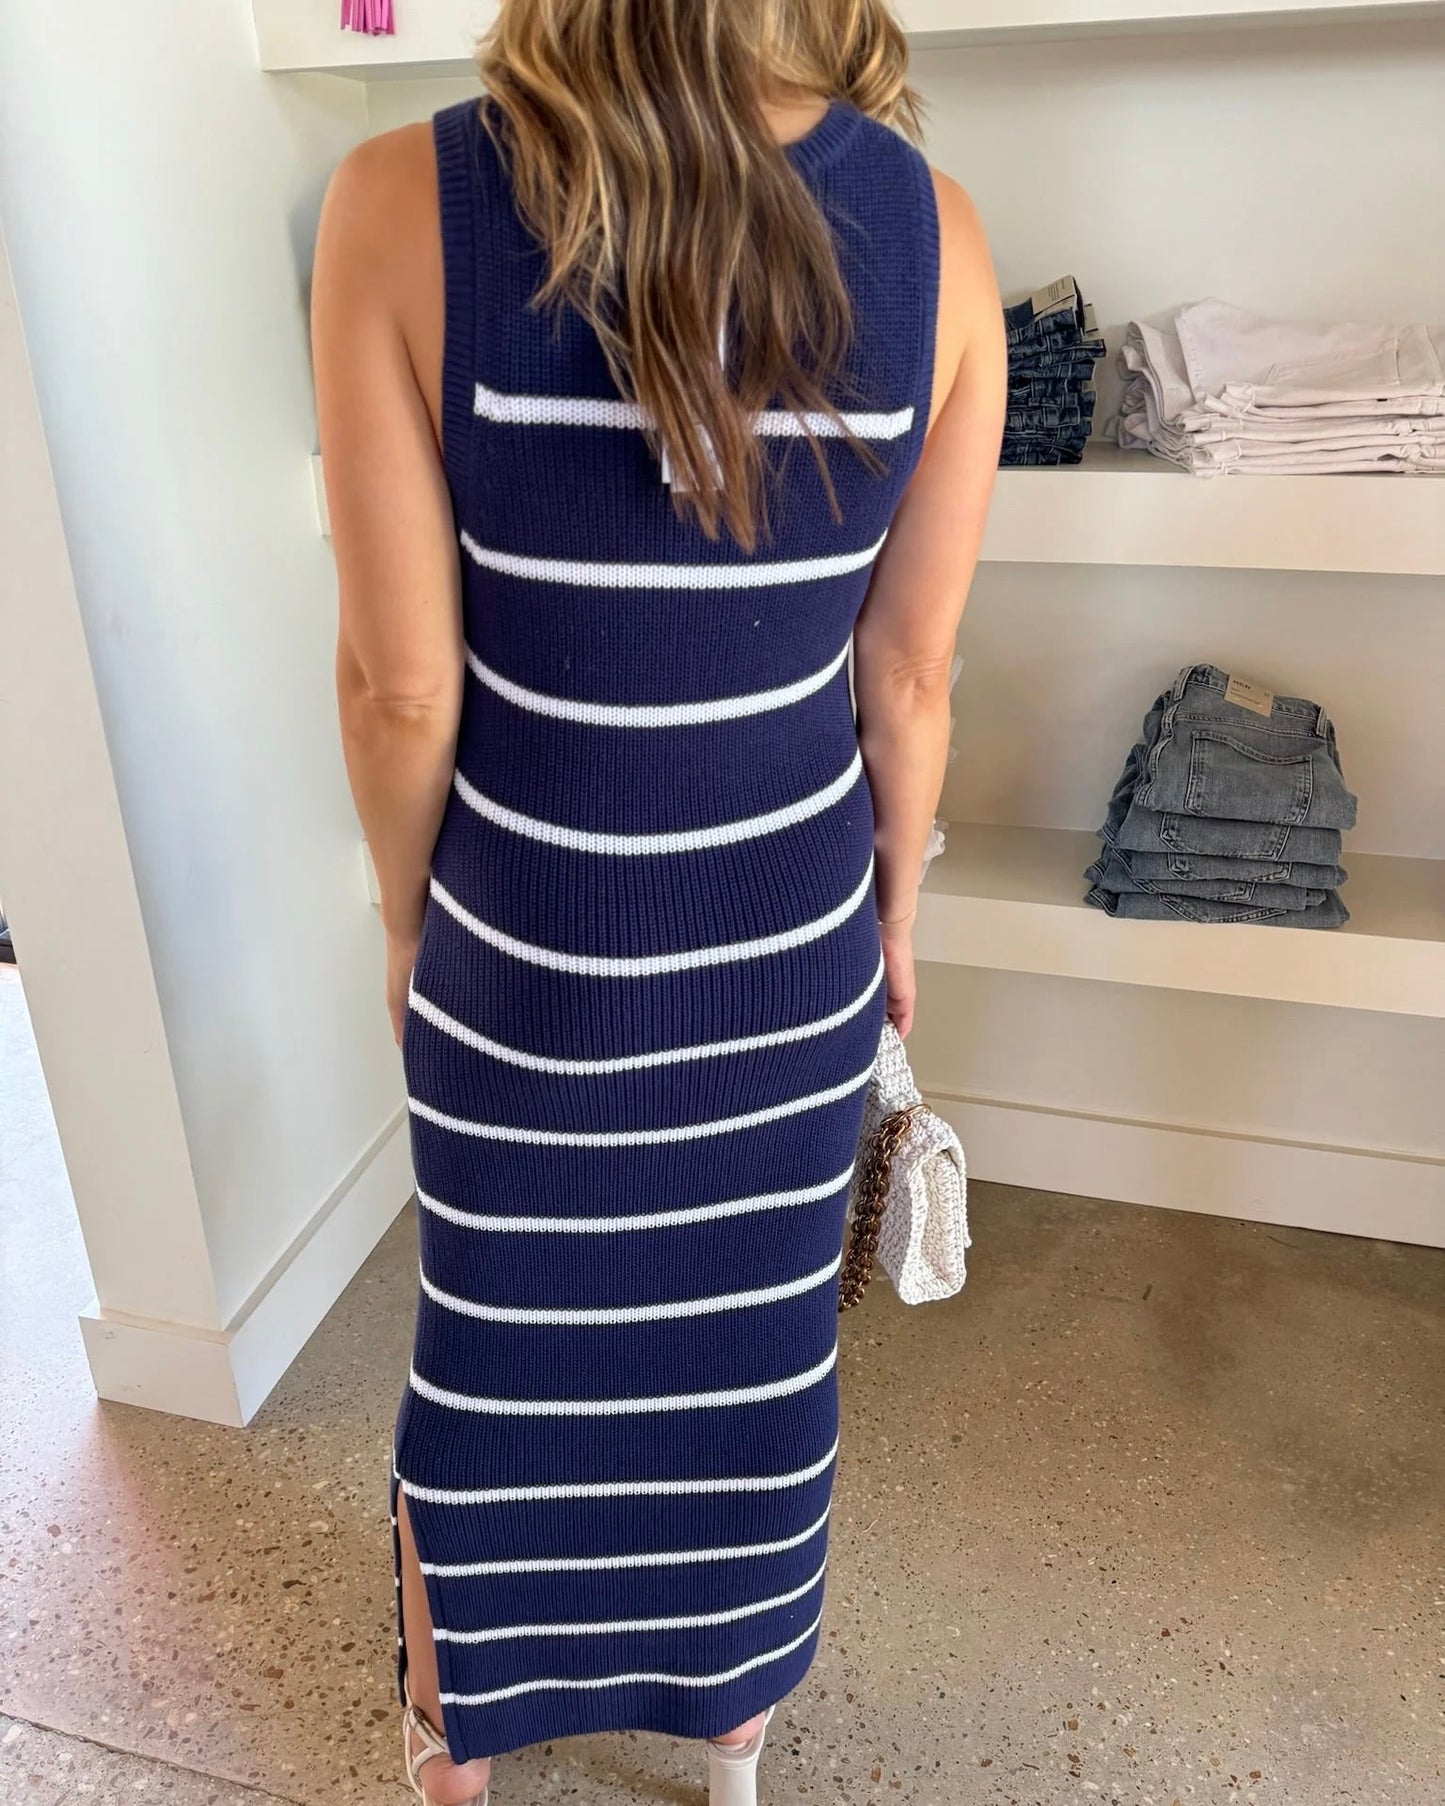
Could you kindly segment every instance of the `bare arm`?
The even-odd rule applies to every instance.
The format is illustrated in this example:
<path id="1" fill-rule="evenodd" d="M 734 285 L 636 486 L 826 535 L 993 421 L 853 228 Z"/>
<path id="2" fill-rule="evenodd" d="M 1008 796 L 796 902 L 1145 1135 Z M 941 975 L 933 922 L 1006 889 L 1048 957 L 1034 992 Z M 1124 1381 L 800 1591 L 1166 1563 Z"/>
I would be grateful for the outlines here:
<path id="1" fill-rule="evenodd" d="M 398 1040 L 427 894 L 429 866 L 452 776 L 463 679 L 457 541 L 435 425 L 443 294 L 434 165 L 429 136 L 413 127 L 361 145 L 338 169 L 328 189 L 319 230 L 312 299 L 314 363 L 327 494 L 339 580 L 340 610 L 336 673 L 342 737 L 352 792 L 377 870 L 388 952 L 388 1002 Z M 422 367 L 435 345 L 438 370 Z"/>
<path id="2" fill-rule="evenodd" d="M 915 1001 L 911 941 L 922 862 L 945 771 L 950 727 L 948 678 L 957 630 L 974 571 L 998 464 L 1005 404 L 1007 360 L 1000 297 L 983 229 L 967 193 L 945 176 L 935 174 L 941 233 L 938 348 L 933 411 L 925 447 L 878 560 L 855 634 L 854 673 L 860 743 L 875 807 L 877 896 L 888 978 L 889 1014 L 902 1034 L 911 1027 Z"/>

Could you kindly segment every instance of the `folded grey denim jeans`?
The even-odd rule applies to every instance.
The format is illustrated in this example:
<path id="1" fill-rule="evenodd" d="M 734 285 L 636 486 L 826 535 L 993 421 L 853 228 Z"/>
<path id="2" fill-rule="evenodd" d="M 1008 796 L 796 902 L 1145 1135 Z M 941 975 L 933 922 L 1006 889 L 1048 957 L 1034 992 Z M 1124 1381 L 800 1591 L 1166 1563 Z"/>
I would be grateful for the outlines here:
<path id="1" fill-rule="evenodd" d="M 1148 743 L 1142 740 L 1131 749 L 1110 801 L 1107 818 L 1099 833 L 1106 843 L 1129 852 L 1176 858 L 1192 856 L 1216 862 L 1242 859 L 1279 865 L 1297 862 L 1338 871 L 1341 852 L 1340 829 L 1196 817 L 1147 809 L 1136 800 L 1136 788 Z M 1155 717 L 1156 709 L 1145 723 L 1146 735 Z M 1155 876 L 1135 866 L 1137 876 Z M 1302 882 L 1293 877 L 1279 881 Z"/>
<path id="2" fill-rule="evenodd" d="M 1161 814 L 1341 830 L 1355 825 L 1357 800 L 1344 783 L 1332 724 L 1322 708 L 1305 698 L 1277 696 L 1267 698 L 1267 712 L 1230 699 L 1231 676 L 1211 665 L 1185 667 L 1146 718 L 1143 757 L 1134 799 L 1138 805 Z"/>
<path id="3" fill-rule="evenodd" d="M 1225 695 L 1231 680 L 1212 666 L 1188 666 L 1148 714 L 1141 739 L 1131 748 L 1099 833 L 1106 849 L 1087 873 L 1087 903 L 1117 917 L 1336 929 L 1350 919 L 1334 885 L 1343 880 L 1340 826 L 1281 820 L 1323 796 L 1326 812 L 1354 818 L 1355 798 L 1344 788 L 1332 727 L 1316 705 L 1297 698 L 1267 698 L 1250 685 L 1234 690 L 1257 705 L 1251 710 Z M 1276 717 L 1284 723 L 1274 739 L 1263 741 L 1263 760 L 1244 759 L 1238 770 L 1215 771 L 1214 795 L 1239 809 L 1272 810 L 1278 819 L 1193 813 L 1185 808 L 1151 809 L 1138 799 L 1151 770 L 1167 784 L 1179 774 L 1181 744 L 1186 780 L 1180 802 L 1195 800 L 1189 789 L 1209 768 L 1210 752 L 1201 760 L 1191 738 L 1197 723 L 1205 735 L 1215 735 L 1222 722 L 1226 739 L 1252 744 L 1221 711 L 1255 716 L 1255 735 L 1274 734 Z M 1322 760 L 1322 780 L 1316 784 L 1315 760 Z M 1258 779 L 1253 764 L 1266 768 Z"/>
<path id="4" fill-rule="evenodd" d="M 1340 864 L 1312 863 L 1301 860 L 1282 860 L 1201 854 L 1192 855 L 1134 850 L 1127 852 L 1128 867 L 1134 877 L 1163 882 L 1164 888 L 1216 879 L 1289 885 L 1311 890 L 1336 888 L 1347 880 L 1347 872 Z"/>
<path id="5" fill-rule="evenodd" d="M 1341 855 L 1340 830 L 1197 817 L 1154 811 L 1132 801 L 1116 835 L 1118 845 L 1126 850 L 1214 857 L 1237 857 L 1329 865 L 1337 864 Z"/>
<path id="6" fill-rule="evenodd" d="M 1349 920 L 1349 913 L 1336 891 L 1327 893 L 1323 903 L 1303 910 L 1282 909 L 1264 904 L 1240 905 L 1158 893 L 1119 893 L 1092 886 L 1085 901 L 1119 918 L 1143 920 L 1182 920 L 1200 923 L 1231 923 L 1327 929 L 1338 928 Z"/>
<path id="7" fill-rule="evenodd" d="M 1277 881 L 1242 879 L 1238 877 L 1184 880 L 1171 876 L 1153 880 L 1136 872 L 1131 854 L 1110 847 L 1085 873 L 1086 880 L 1102 890 L 1122 894 L 1159 894 L 1241 905 L 1264 905 L 1276 909 L 1299 910 L 1317 907 L 1324 902 L 1328 891 L 1323 888 L 1309 888 Z"/>

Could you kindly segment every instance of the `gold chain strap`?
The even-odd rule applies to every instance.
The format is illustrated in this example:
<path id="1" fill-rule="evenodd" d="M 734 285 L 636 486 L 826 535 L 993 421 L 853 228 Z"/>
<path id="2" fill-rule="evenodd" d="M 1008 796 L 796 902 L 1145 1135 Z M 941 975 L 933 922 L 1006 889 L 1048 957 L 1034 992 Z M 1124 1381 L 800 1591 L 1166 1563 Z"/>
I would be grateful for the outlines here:
<path id="1" fill-rule="evenodd" d="M 887 1116 L 869 1138 L 862 1165 L 847 1252 L 840 1272 L 839 1313 L 860 1303 L 873 1273 L 893 1162 L 914 1116 L 925 1107 L 917 1102 Z"/>

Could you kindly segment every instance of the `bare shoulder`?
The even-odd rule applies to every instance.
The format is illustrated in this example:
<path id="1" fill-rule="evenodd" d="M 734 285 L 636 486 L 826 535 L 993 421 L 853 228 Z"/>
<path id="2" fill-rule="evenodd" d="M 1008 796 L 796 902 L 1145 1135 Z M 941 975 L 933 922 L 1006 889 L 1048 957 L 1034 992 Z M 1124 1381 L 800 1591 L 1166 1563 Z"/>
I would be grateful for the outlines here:
<path id="1" fill-rule="evenodd" d="M 1004 359 L 1002 306 L 992 258 L 983 222 L 969 192 L 951 176 L 936 168 L 931 171 L 937 204 L 940 238 L 936 360 L 933 419 L 937 418 L 946 397 L 953 389 L 967 359 L 986 375 Z"/>
<path id="2" fill-rule="evenodd" d="M 337 166 L 328 185 L 321 216 L 318 247 L 344 263 L 365 266 L 374 274 L 388 268 L 404 269 L 418 246 L 436 238 L 439 200 L 431 124 L 423 122 L 384 132 L 357 145 Z"/>
<path id="3" fill-rule="evenodd" d="M 384 370 L 418 386 L 438 434 L 444 326 L 444 273 L 436 158 L 429 122 L 383 133 L 358 145 L 340 162 L 329 183 L 318 228 L 311 298 L 314 350 L 320 360 L 332 355 L 351 368 L 364 361 L 379 381 Z M 393 361 L 389 353 L 400 344 L 405 356 Z"/>
<path id="4" fill-rule="evenodd" d="M 951 273 L 989 261 L 987 241 L 982 221 L 971 195 L 961 184 L 942 170 L 931 168 L 939 221 L 942 269 L 945 279 Z"/>

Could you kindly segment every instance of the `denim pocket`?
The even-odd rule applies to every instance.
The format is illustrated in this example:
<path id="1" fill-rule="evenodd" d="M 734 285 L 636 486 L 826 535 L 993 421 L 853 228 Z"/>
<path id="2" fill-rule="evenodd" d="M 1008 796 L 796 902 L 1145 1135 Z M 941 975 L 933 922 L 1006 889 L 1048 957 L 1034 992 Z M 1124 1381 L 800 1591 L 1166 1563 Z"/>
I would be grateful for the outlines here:
<path id="1" fill-rule="evenodd" d="M 1302 823 L 1308 815 L 1314 791 L 1314 764 L 1312 752 L 1276 753 L 1262 750 L 1226 733 L 1195 729 L 1191 734 L 1185 811 L 1190 814 L 1291 825 Z"/>

